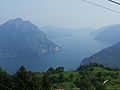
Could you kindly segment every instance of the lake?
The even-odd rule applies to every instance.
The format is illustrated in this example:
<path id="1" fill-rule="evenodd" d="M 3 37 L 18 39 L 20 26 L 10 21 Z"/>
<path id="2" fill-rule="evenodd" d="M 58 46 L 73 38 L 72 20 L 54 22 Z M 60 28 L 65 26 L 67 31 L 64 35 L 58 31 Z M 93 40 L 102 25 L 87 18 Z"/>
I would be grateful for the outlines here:
<path id="1" fill-rule="evenodd" d="M 29 56 L 23 57 L 21 56 L 13 58 L 0 58 L 0 66 L 4 68 L 9 72 L 15 72 L 17 68 L 23 65 L 28 69 L 34 71 L 44 71 L 48 69 L 50 67 L 56 67 L 61 66 L 65 67 L 65 70 L 70 70 L 75 69 L 80 65 L 81 61 L 82 60 L 87 57 L 88 57 L 104 48 L 109 46 L 109 44 L 101 43 L 97 41 L 94 40 L 94 37 L 89 35 L 91 33 L 87 31 L 78 31 L 80 32 L 71 33 L 72 35 L 67 37 L 63 37 L 55 39 L 52 39 L 57 45 L 61 47 L 61 50 L 58 52 L 53 53 L 49 53 L 38 56 Z"/>

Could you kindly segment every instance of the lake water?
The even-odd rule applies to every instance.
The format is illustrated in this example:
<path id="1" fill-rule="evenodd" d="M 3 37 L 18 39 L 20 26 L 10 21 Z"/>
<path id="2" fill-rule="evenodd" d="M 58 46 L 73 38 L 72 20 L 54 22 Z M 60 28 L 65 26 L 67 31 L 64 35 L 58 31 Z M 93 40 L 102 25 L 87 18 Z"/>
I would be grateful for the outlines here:
<path id="1" fill-rule="evenodd" d="M 88 32 L 78 32 L 76 33 L 72 33 L 72 35 L 68 37 L 65 37 L 54 39 L 53 40 L 57 45 L 61 47 L 61 51 L 54 53 L 49 53 L 42 55 L 38 57 L 39 56 L 28 56 L 24 57 L 8 58 L 0 58 L 0 66 L 6 69 L 10 72 L 15 72 L 17 68 L 23 65 L 28 69 L 34 71 L 42 71 L 46 70 L 50 67 L 54 67 L 61 66 L 65 67 L 65 70 L 74 69 L 76 69 L 80 64 L 83 59 L 90 56 L 95 53 L 108 46 L 110 45 L 102 43 L 101 43 L 94 40 L 92 35 L 91 37 Z"/>

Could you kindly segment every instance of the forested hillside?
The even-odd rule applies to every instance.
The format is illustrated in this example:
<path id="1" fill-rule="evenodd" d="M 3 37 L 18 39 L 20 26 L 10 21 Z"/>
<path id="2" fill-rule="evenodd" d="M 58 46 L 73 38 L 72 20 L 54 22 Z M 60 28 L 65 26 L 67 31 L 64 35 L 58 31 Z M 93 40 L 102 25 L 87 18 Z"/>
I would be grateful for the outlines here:
<path id="1" fill-rule="evenodd" d="M 60 90 L 58 89 L 65 90 L 107 90 L 119 90 L 120 86 L 120 71 L 119 69 L 115 69 L 102 66 L 104 65 L 97 64 L 93 63 L 95 64 L 84 65 L 80 66 L 77 70 L 71 71 L 64 71 L 64 67 L 58 67 L 54 69 L 55 68 L 50 68 L 45 72 L 35 72 L 29 71 L 23 66 L 20 67 L 14 74 L 10 74 L 6 72 L 6 71 L 1 68 L 0 71 L 0 90 Z"/>

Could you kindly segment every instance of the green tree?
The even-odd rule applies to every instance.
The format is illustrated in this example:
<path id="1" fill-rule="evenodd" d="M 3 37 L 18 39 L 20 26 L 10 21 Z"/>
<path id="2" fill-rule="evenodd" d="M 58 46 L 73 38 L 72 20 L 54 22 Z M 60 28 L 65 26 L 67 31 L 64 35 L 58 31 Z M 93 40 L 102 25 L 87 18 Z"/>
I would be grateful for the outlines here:
<path id="1" fill-rule="evenodd" d="M 83 80 L 78 80 L 74 82 L 75 85 L 81 89 L 79 90 L 94 90 L 94 88 L 92 84 L 89 79 L 81 79 Z"/>
<path id="2" fill-rule="evenodd" d="M 33 73 L 29 71 L 29 73 L 24 66 L 21 66 L 17 71 L 14 76 L 15 86 L 16 86 L 15 89 L 18 90 L 41 90 L 41 88 L 40 85 L 41 87 L 40 80 L 34 73 Z"/>
<path id="3" fill-rule="evenodd" d="M 73 74 L 70 74 L 69 77 L 72 82 L 73 79 Z"/>
<path id="4" fill-rule="evenodd" d="M 85 79 L 83 80 L 81 80 L 80 83 L 80 89 L 83 90 L 94 90 L 94 88 L 89 80 Z"/>
<path id="5" fill-rule="evenodd" d="M 65 78 L 63 74 L 64 73 L 60 73 L 58 77 L 58 79 L 59 83 L 60 83 L 64 82 Z"/>
<path id="6" fill-rule="evenodd" d="M 16 87 L 14 87 L 18 90 L 28 90 L 28 82 L 29 84 L 28 80 L 29 82 L 29 76 L 28 72 L 24 66 L 21 66 L 17 71 L 15 74 L 14 79 L 15 77 L 15 81 Z"/>
<path id="7" fill-rule="evenodd" d="M 58 83 L 59 81 L 58 80 L 58 76 L 51 76 L 50 79 L 52 83 Z"/>
<path id="8" fill-rule="evenodd" d="M 29 90 L 42 90 L 41 83 L 40 81 L 42 81 L 38 78 L 40 77 L 38 77 L 34 74 L 31 72 L 30 73 L 30 77 L 28 81 L 29 83 L 28 82 Z"/>
<path id="9" fill-rule="evenodd" d="M 54 67 L 53 69 L 52 67 L 48 69 L 47 72 L 47 73 L 52 74 L 56 73 L 55 72 Z"/>
<path id="10" fill-rule="evenodd" d="M 9 90 L 7 89 L 11 90 L 10 89 L 12 90 L 14 86 L 13 80 L 12 76 L 7 73 L 6 71 L 1 68 L 0 69 L 0 90 Z"/>
<path id="11" fill-rule="evenodd" d="M 41 82 L 42 90 L 52 90 L 53 85 L 49 75 L 48 73 L 45 73 L 43 77 L 42 78 Z"/>
<path id="12" fill-rule="evenodd" d="M 106 90 L 105 87 L 106 86 L 100 83 L 97 83 L 95 90 Z"/>
<path id="13" fill-rule="evenodd" d="M 64 67 L 57 67 L 55 70 L 56 73 L 59 73 L 64 72 Z"/>

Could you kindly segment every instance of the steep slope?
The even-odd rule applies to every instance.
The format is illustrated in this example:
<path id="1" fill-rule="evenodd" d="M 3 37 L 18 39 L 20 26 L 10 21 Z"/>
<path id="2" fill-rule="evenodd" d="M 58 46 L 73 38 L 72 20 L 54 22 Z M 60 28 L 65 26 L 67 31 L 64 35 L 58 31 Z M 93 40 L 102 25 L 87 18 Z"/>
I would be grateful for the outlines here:
<path id="1" fill-rule="evenodd" d="M 108 27 L 104 28 L 104 30 L 98 34 L 95 38 L 95 40 L 102 41 L 100 42 L 114 43 L 118 43 L 116 42 L 120 41 L 120 25 L 118 24 L 119 25 L 115 25 Z"/>
<path id="2" fill-rule="evenodd" d="M 33 24 L 29 21 L 24 21 L 20 18 L 15 19 L 11 20 L 10 20 L 5 23 L 1 25 L 0 26 L 0 56 L 8 56 L 25 55 L 33 54 L 38 55 L 44 53 L 56 51 L 58 50 L 58 46 L 53 43 L 52 41 L 47 38 L 45 34 L 38 29 L 38 27 Z"/>
<path id="3" fill-rule="evenodd" d="M 106 48 L 95 54 L 90 57 L 84 59 L 81 64 L 84 64 L 95 63 L 93 62 L 98 63 L 103 64 L 103 65 L 111 67 L 115 67 L 120 68 L 120 42 L 117 43 L 110 47 Z"/>

